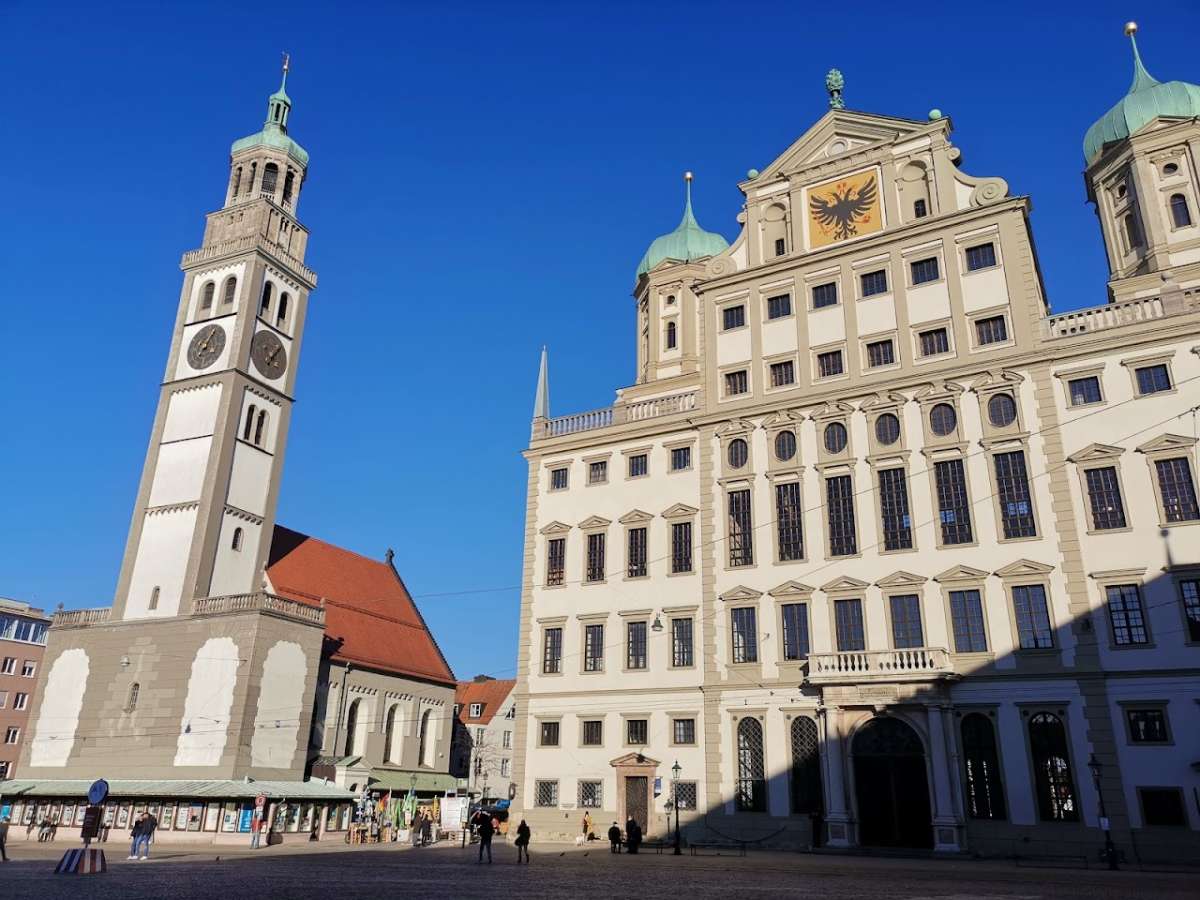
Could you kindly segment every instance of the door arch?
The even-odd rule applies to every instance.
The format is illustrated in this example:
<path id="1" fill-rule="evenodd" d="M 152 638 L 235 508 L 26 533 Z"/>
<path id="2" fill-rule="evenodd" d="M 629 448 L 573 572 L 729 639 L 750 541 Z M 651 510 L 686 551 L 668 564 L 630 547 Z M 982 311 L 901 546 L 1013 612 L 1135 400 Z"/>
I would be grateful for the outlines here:
<path id="1" fill-rule="evenodd" d="M 921 740 L 912 727 L 898 718 L 889 716 L 873 718 L 858 730 L 852 741 L 853 766 L 859 825 L 859 842 L 864 845 L 921 848 L 933 848 L 933 836 L 925 753 Z"/>

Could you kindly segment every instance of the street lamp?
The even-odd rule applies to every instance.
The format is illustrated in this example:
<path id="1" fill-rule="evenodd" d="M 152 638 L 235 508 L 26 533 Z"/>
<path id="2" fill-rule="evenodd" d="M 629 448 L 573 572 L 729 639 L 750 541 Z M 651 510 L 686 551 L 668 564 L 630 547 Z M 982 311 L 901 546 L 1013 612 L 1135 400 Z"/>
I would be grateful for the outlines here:
<path id="1" fill-rule="evenodd" d="M 1102 765 L 1093 752 L 1090 756 L 1087 766 L 1091 770 L 1094 786 L 1098 797 L 1101 827 L 1104 833 L 1105 845 L 1105 854 L 1109 869 L 1115 871 L 1119 869 L 1116 850 L 1111 837 L 1110 824 L 1107 816 L 1100 780 L 1102 769 Z"/>
<path id="2" fill-rule="evenodd" d="M 653 622 L 651 626 L 651 630 L 656 633 L 660 633 L 665 629 L 658 614 L 656 614 Z"/>
<path id="3" fill-rule="evenodd" d="M 674 855 L 681 855 L 679 813 L 678 783 L 682 769 L 677 760 L 671 768 L 672 776 L 672 790 L 675 815 L 675 820 Z"/>

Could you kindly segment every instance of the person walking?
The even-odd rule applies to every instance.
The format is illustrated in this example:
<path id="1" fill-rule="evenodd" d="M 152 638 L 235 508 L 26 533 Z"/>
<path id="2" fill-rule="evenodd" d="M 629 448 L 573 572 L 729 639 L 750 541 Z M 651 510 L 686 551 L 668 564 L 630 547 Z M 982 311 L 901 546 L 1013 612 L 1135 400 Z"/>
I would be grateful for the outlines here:
<path id="1" fill-rule="evenodd" d="M 478 828 L 478 832 L 480 839 L 480 845 L 478 859 L 478 863 L 482 863 L 484 852 L 486 848 L 488 859 L 488 864 L 492 863 L 491 843 L 495 830 L 490 817 L 484 817 L 480 823 Z"/>
<path id="2" fill-rule="evenodd" d="M 588 840 L 592 831 L 592 820 L 589 812 L 585 811 L 582 821 L 582 834 L 584 841 Z"/>
<path id="3" fill-rule="evenodd" d="M 528 865 L 529 859 L 528 848 L 531 836 L 531 832 L 529 827 L 524 819 L 522 819 L 517 829 L 517 836 L 515 842 L 518 852 L 518 864 L 522 863 L 522 853 L 524 856 L 524 862 Z"/>
<path id="4" fill-rule="evenodd" d="M 6 852 L 6 844 L 10 821 L 10 816 L 4 816 L 0 821 L 0 861 L 7 862 L 8 858 Z"/>
<path id="5" fill-rule="evenodd" d="M 619 854 L 621 849 L 621 830 L 616 821 L 614 821 L 607 833 L 608 838 L 610 842 L 610 853 Z"/>
<path id="6" fill-rule="evenodd" d="M 429 847 L 433 842 L 432 838 L 433 822 L 432 815 L 428 812 L 424 814 L 422 824 L 422 844 Z"/>
<path id="7" fill-rule="evenodd" d="M 139 860 L 143 861 L 149 858 L 150 845 L 158 823 L 156 817 L 152 814 L 148 813 L 144 816 L 141 832 L 139 836 Z"/>
<path id="8" fill-rule="evenodd" d="M 126 858 L 132 860 L 136 860 L 143 826 L 144 814 L 133 823 L 130 831 L 131 843 L 130 855 Z"/>
<path id="9" fill-rule="evenodd" d="M 640 828 L 634 819 L 631 817 L 627 820 L 626 827 L 626 845 L 629 854 L 636 854 L 641 841 L 641 833 Z"/>

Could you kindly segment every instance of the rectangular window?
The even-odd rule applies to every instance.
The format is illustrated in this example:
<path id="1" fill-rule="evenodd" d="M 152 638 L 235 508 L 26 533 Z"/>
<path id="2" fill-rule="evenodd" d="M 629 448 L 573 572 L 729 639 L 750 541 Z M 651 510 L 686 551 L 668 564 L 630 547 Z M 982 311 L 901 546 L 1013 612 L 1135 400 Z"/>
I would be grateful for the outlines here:
<path id="1" fill-rule="evenodd" d="M 731 610 L 733 663 L 752 663 L 757 662 L 757 643 L 756 610 L 752 607 L 742 607 Z"/>
<path id="2" fill-rule="evenodd" d="M 921 357 L 925 357 L 948 353 L 949 349 L 948 334 L 947 329 L 943 327 L 920 332 L 919 337 Z"/>
<path id="3" fill-rule="evenodd" d="M 0 674 L 11 675 L 15 673 L 16 658 L 11 657 L 5 657 L 2 664 L 0 667 Z"/>
<path id="4" fill-rule="evenodd" d="M 627 627 L 627 668 L 633 670 L 643 670 L 648 667 L 647 650 L 647 622 L 628 622 Z"/>
<path id="5" fill-rule="evenodd" d="M 745 317 L 745 305 L 726 306 L 722 311 L 723 330 L 729 330 L 742 327 L 746 324 Z"/>
<path id="6" fill-rule="evenodd" d="M 1078 406 L 1102 402 L 1102 397 L 1100 385 L 1100 380 L 1098 376 L 1087 376 L 1068 380 L 1068 388 L 1071 406 Z"/>
<path id="7" fill-rule="evenodd" d="M 604 532 L 595 532 L 587 535 L 587 555 L 586 578 L 587 582 L 600 582 L 605 580 L 605 550 L 606 536 Z"/>
<path id="8" fill-rule="evenodd" d="M 565 576 L 565 560 L 566 538 L 552 538 L 547 541 L 547 566 L 546 583 L 548 586 L 563 585 Z"/>
<path id="9" fill-rule="evenodd" d="M 881 469 L 878 474 L 880 498 L 880 507 L 885 550 L 891 551 L 909 549 L 913 547 L 911 520 L 907 490 L 906 472 L 903 468 Z"/>
<path id="10" fill-rule="evenodd" d="M 891 339 L 869 342 L 866 346 L 869 367 L 873 368 L 895 364 L 894 344 Z"/>
<path id="11" fill-rule="evenodd" d="M 673 574 L 687 573 L 692 571 L 692 522 L 678 522 L 671 525 L 671 570 Z"/>
<path id="12" fill-rule="evenodd" d="M 799 482 L 778 483 L 775 488 L 776 500 L 776 518 L 779 561 L 790 561 L 803 559 L 804 553 L 803 541 L 801 496 Z"/>
<path id="13" fill-rule="evenodd" d="M 1036 536 L 1036 525 L 1034 519 L 1024 455 L 1023 451 L 1012 451 L 994 455 L 994 464 L 1004 537 L 1008 539 Z"/>
<path id="14" fill-rule="evenodd" d="M 790 360 L 772 364 L 769 366 L 770 377 L 770 382 L 772 387 L 780 387 L 795 384 L 795 378 L 794 363 Z"/>
<path id="15" fill-rule="evenodd" d="M 512 745 L 512 731 L 504 731 L 502 734 L 502 749 L 511 749 Z"/>
<path id="16" fill-rule="evenodd" d="M 696 742 L 695 727 L 695 720 L 690 718 L 673 719 L 673 743 L 677 745 L 694 745 Z"/>
<path id="17" fill-rule="evenodd" d="M 539 745 L 545 747 L 554 747 L 559 746 L 560 736 L 560 723 L 557 721 L 544 721 L 540 723 Z"/>
<path id="18" fill-rule="evenodd" d="M 826 478 L 826 500 L 830 556 L 849 556 L 857 553 L 854 501 L 851 475 L 840 475 Z"/>
<path id="19" fill-rule="evenodd" d="M 19 743 L 19 737 L 20 729 L 14 725 L 7 728 L 5 742 L 7 744 L 13 745 Z"/>
<path id="20" fill-rule="evenodd" d="M 976 652 L 986 652 L 987 646 L 986 636 L 980 591 L 973 590 L 951 591 L 950 596 L 950 607 L 955 648 L 955 652 L 961 653 Z"/>
<path id="21" fill-rule="evenodd" d="M 818 285 L 812 287 L 812 294 L 813 308 L 817 309 L 837 305 L 838 301 L 838 297 L 837 284 L 834 282 Z"/>
<path id="22" fill-rule="evenodd" d="M 691 447 L 681 447 L 672 449 L 670 455 L 670 461 L 671 471 L 681 471 L 691 469 Z"/>
<path id="23" fill-rule="evenodd" d="M 1200 519 L 1200 514 L 1189 461 L 1185 456 L 1166 459 L 1155 460 L 1155 465 L 1166 522 L 1180 522 Z"/>
<path id="24" fill-rule="evenodd" d="M 774 240 L 774 250 L 776 256 L 783 256 L 786 252 L 786 241 L 782 237 Z"/>
<path id="25" fill-rule="evenodd" d="M 1131 743 L 1165 743 L 1169 742 L 1169 736 L 1165 711 L 1161 709 L 1128 709 L 1126 713 Z"/>
<path id="26" fill-rule="evenodd" d="M 36 663 L 30 660 L 26 660 L 23 665 L 21 673 L 23 677 L 30 678 L 34 677 L 36 669 Z"/>
<path id="27" fill-rule="evenodd" d="M 628 529 L 628 548 L 627 573 L 630 578 L 647 576 L 647 527 L 642 527 Z"/>
<path id="28" fill-rule="evenodd" d="M 1027 585 L 1012 588 L 1012 595 L 1018 635 L 1019 647 L 1023 649 L 1049 649 L 1054 647 L 1054 637 L 1051 625 L 1045 588 L 1041 585 Z"/>
<path id="29" fill-rule="evenodd" d="M 483 703 L 471 703 L 469 706 L 468 718 L 479 718 L 482 714 Z"/>
<path id="30" fill-rule="evenodd" d="M 686 782 L 680 781 L 674 783 L 675 797 L 679 810 L 696 810 L 698 793 L 696 782 Z"/>
<path id="31" fill-rule="evenodd" d="M 976 337 L 978 345 L 985 345 L 1004 342 L 1008 340 L 1006 321 L 1004 315 L 997 315 L 975 320 Z"/>
<path id="32" fill-rule="evenodd" d="M 598 780 L 580 780 L 578 784 L 578 804 L 580 808 L 589 809 L 599 809 L 602 805 L 602 782 Z"/>
<path id="33" fill-rule="evenodd" d="M 607 460 L 589 462 L 588 477 L 588 484 L 601 484 L 607 482 Z"/>
<path id="34" fill-rule="evenodd" d="M 0 709 L 4 709 L 7 705 L 8 691 L 0 691 Z"/>
<path id="35" fill-rule="evenodd" d="M 535 780 L 534 801 L 536 807 L 557 807 L 558 803 L 558 782 L 546 780 Z"/>
<path id="36" fill-rule="evenodd" d="M 1145 644 L 1149 642 L 1140 590 L 1136 584 L 1107 586 L 1106 591 L 1113 641 L 1115 645 L 1123 646 Z"/>
<path id="37" fill-rule="evenodd" d="M 603 742 L 603 720 L 585 720 L 582 724 L 582 744 L 585 746 L 601 746 Z"/>
<path id="38" fill-rule="evenodd" d="M 648 471 L 648 455 L 643 453 L 632 455 L 628 457 L 628 477 L 633 478 L 647 475 Z"/>
<path id="39" fill-rule="evenodd" d="M 510 774 L 510 770 L 511 760 L 508 758 L 502 758 L 500 762 L 500 773 L 501 777 L 508 777 Z"/>
<path id="40" fill-rule="evenodd" d="M 733 396 L 748 393 L 748 373 L 744 370 L 734 372 L 726 373 L 724 378 L 726 396 Z"/>
<path id="41" fill-rule="evenodd" d="M 818 377 L 823 378 L 830 377 L 842 374 L 844 370 L 843 355 L 841 350 L 835 350 L 817 354 L 818 373 Z"/>
<path id="42" fill-rule="evenodd" d="M 889 602 L 891 617 L 893 648 L 898 649 L 916 648 L 924 646 L 919 597 L 914 594 L 889 596 Z"/>
<path id="43" fill-rule="evenodd" d="M 558 490 L 566 489 L 568 486 L 569 468 L 565 467 L 551 469 L 551 490 Z"/>
<path id="44" fill-rule="evenodd" d="M 792 603 L 781 606 L 783 633 L 783 651 L 785 660 L 792 661 L 806 659 L 810 650 L 807 603 Z"/>
<path id="45" fill-rule="evenodd" d="M 767 300 L 767 307 L 768 319 L 776 319 L 792 315 L 791 296 L 787 294 L 770 297 Z"/>
<path id="46" fill-rule="evenodd" d="M 935 476 L 942 540 L 945 545 L 969 543 L 973 540 L 969 503 L 966 488 L 964 467 L 961 458 L 935 462 Z"/>
<path id="47" fill-rule="evenodd" d="M 865 634 L 861 600 L 857 599 L 837 599 L 834 604 L 836 640 L 838 652 L 851 652 L 865 650 Z"/>
<path id="48" fill-rule="evenodd" d="M 917 285 L 936 281 L 940 278 L 939 265 L 937 257 L 913 261 L 910 265 L 912 284 Z"/>
<path id="49" fill-rule="evenodd" d="M 1188 822 L 1181 790 L 1177 788 L 1138 788 L 1143 814 L 1143 821 L 1146 826 L 1179 827 L 1187 827 Z"/>
<path id="50" fill-rule="evenodd" d="M 1099 467 L 1086 470 L 1085 475 L 1093 526 L 1097 530 L 1104 530 L 1125 528 L 1127 524 L 1116 467 Z"/>
<path id="51" fill-rule="evenodd" d="M 604 626 L 600 624 L 589 624 L 584 626 L 584 672 L 598 672 L 603 670 L 604 652 Z"/>
<path id="52" fill-rule="evenodd" d="M 1168 366 L 1164 364 L 1156 364 L 1149 366 L 1136 368 L 1135 372 L 1139 396 L 1172 390 L 1172 386 Z"/>
<path id="53" fill-rule="evenodd" d="M 888 287 L 886 270 L 881 269 L 860 275 L 861 293 L 864 298 L 885 293 L 888 291 Z"/>
<path id="54" fill-rule="evenodd" d="M 648 720 L 644 719 L 628 719 L 626 722 L 626 731 L 627 743 L 631 745 L 645 745 L 648 740 Z"/>
<path id="55" fill-rule="evenodd" d="M 753 539 L 751 519 L 750 493 L 747 488 L 728 492 L 729 567 L 739 567 L 753 564 Z"/>
<path id="56" fill-rule="evenodd" d="M 672 650 L 672 667 L 691 667 L 693 663 L 693 623 L 691 618 L 676 618 L 671 620 Z"/>
<path id="57" fill-rule="evenodd" d="M 967 248 L 965 253 L 967 272 L 993 267 L 997 264 L 994 246 L 991 242 Z"/>
<path id="58" fill-rule="evenodd" d="M 1200 642 L 1200 579 L 1187 579 L 1180 582 L 1180 592 L 1187 628 L 1187 640 L 1194 642 Z"/>
<path id="59" fill-rule="evenodd" d="M 543 673 L 556 674 L 561 672 L 562 654 L 562 627 L 553 627 L 545 630 L 544 641 Z"/>

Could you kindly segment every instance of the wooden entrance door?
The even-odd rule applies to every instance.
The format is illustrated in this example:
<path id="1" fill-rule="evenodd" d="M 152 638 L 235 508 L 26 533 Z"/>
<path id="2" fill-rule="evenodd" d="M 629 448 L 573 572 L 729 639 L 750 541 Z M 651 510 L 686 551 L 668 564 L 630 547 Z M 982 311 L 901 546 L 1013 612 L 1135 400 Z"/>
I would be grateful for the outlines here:
<path id="1" fill-rule="evenodd" d="M 649 789 L 648 776 L 625 776 L 625 810 L 626 818 L 633 818 L 644 831 L 648 831 L 648 797 Z"/>
<path id="2" fill-rule="evenodd" d="M 897 719 L 889 717 L 871 721 L 860 730 L 853 741 L 855 787 L 861 844 L 894 847 L 929 848 L 933 847 L 930 805 L 924 750 L 919 738 L 910 726 Z"/>

